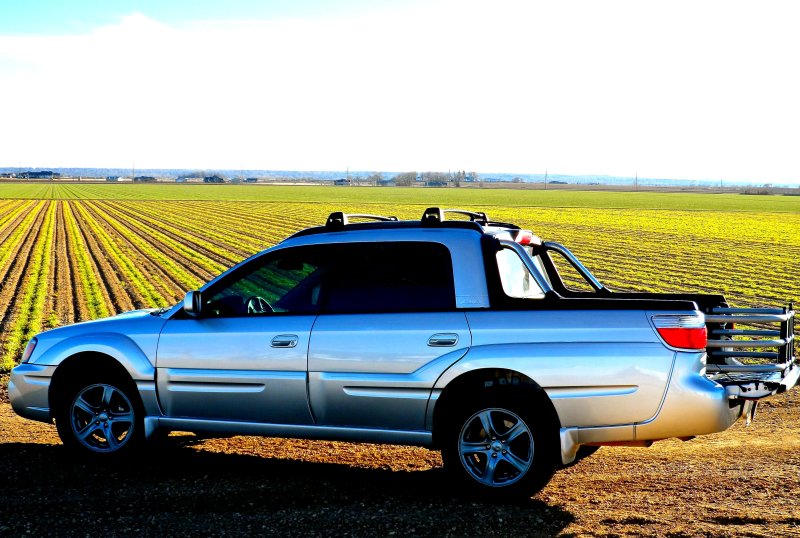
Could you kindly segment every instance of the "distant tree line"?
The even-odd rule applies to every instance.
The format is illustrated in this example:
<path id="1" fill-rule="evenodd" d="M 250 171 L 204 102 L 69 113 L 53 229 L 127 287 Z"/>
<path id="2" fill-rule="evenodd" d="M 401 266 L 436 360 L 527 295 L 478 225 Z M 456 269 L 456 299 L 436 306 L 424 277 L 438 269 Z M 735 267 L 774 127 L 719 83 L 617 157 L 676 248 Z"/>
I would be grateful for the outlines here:
<path id="1" fill-rule="evenodd" d="M 481 177 L 475 172 L 467 172 L 462 170 L 454 172 L 423 172 L 419 174 L 416 172 L 406 172 L 398 174 L 394 177 L 394 181 L 397 186 L 411 186 L 419 182 L 427 186 L 452 186 L 459 187 L 464 182 L 479 182 Z"/>

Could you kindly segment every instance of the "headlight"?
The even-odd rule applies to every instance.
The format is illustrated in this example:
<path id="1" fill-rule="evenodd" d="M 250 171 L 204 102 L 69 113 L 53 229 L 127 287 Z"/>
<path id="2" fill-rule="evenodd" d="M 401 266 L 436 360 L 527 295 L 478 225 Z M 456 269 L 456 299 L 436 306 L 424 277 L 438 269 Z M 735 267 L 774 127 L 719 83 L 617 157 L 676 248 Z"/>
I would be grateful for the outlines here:
<path id="1" fill-rule="evenodd" d="M 21 359 L 21 363 L 27 363 L 31 356 L 37 344 L 37 340 L 34 336 L 29 342 L 26 347 Z"/>

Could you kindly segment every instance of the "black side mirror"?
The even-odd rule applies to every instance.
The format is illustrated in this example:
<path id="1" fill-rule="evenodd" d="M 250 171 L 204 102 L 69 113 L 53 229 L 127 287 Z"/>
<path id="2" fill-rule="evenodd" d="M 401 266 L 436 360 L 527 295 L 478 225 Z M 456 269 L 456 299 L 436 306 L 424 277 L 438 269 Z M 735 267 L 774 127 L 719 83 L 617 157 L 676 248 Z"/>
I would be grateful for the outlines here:
<path id="1" fill-rule="evenodd" d="M 185 313 L 192 317 L 201 317 L 202 297 L 200 291 L 188 291 L 183 302 L 183 309 Z"/>

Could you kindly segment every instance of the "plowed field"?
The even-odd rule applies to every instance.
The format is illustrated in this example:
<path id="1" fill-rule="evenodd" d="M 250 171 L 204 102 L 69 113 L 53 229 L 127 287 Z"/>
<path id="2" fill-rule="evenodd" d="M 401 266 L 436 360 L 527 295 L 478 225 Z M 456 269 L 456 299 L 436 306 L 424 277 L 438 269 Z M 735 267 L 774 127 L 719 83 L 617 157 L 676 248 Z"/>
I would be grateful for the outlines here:
<path id="1" fill-rule="evenodd" d="M 18 419 L 7 404 L 0 404 L 0 534 L 146 534 L 231 533 L 399 535 L 455 535 L 618 534 L 768 536 L 800 535 L 800 431 L 798 390 L 767 402 L 755 424 L 688 442 L 665 441 L 649 449 L 603 448 L 596 456 L 560 473 L 536 499 L 515 507 L 456 500 L 442 487 L 439 454 L 420 449 L 238 437 L 225 440 L 173 439 L 167 450 L 127 469 L 70 464 L 60 449 L 52 427 Z M 546 238 L 568 245 L 612 290 L 723 291 L 734 306 L 780 305 L 800 295 L 800 198 L 622 193 L 506 193 L 477 189 L 375 189 L 186 187 L 75 185 L 0 185 L 0 373 L 13 366 L 30 335 L 50 327 L 100 317 L 135 308 L 175 304 L 185 293 L 231 265 L 302 228 L 323 223 L 330 211 L 363 212 L 418 218 L 427 205 L 458 206 L 487 211 L 493 219 L 515 222 Z"/>
<path id="2" fill-rule="evenodd" d="M 188 435 L 170 437 L 169 443 L 129 466 L 99 466 L 72 463 L 59 443 L 54 427 L 17 418 L 8 404 L 0 403 L 0 504 L 0 535 L 17 536 L 157 535 L 408 536 L 696 536 L 765 537 L 800 536 L 800 391 L 796 390 L 762 404 L 760 415 L 748 428 L 741 421 L 727 431 L 686 442 L 673 440 L 657 443 L 649 448 L 602 448 L 593 456 L 559 473 L 536 498 L 512 506 L 460 499 L 447 489 L 438 453 L 418 448 L 246 437 L 202 441 Z"/>
<path id="3" fill-rule="evenodd" d="M 332 210 L 396 215 L 401 218 L 419 218 L 430 198 L 439 196 L 441 205 L 468 202 L 471 209 L 486 209 L 494 220 L 516 222 L 547 239 L 567 244 L 606 285 L 617 290 L 723 292 L 734 306 L 780 305 L 800 295 L 800 198 L 689 194 L 625 193 L 551 193 L 469 189 L 412 189 L 239 187 L 100 185 L 0 185 L 0 371 L 6 371 L 14 364 L 29 337 L 44 329 L 137 308 L 174 305 L 184 294 L 235 263 L 302 228 L 322 223 Z M 675 209 L 680 196 L 691 210 Z M 715 199 L 727 210 L 713 209 Z M 774 211 L 769 211 L 768 198 L 774 199 Z M 146 199 L 160 194 L 169 199 Z M 626 207 L 636 201 L 642 208 Z M 207 199 L 217 192 L 219 200 Z M 563 202 L 570 207 L 552 207 Z"/>

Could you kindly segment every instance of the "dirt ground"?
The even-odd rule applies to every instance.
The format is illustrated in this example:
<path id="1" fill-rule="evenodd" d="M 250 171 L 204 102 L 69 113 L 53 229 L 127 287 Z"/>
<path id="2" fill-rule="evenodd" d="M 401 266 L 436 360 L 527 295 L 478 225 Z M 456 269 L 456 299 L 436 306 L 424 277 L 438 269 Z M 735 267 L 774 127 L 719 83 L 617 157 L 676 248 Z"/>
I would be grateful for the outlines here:
<path id="1" fill-rule="evenodd" d="M 756 421 L 747 428 L 741 421 L 726 432 L 688 441 L 665 441 L 648 448 L 602 448 L 595 456 L 558 473 L 547 488 L 532 500 L 512 505 L 465 500 L 451 494 L 445 485 L 439 454 L 425 449 L 390 446 L 241 437 L 203 441 L 189 435 L 174 435 L 159 451 L 151 450 L 137 463 L 113 466 L 70 462 L 59 442 L 53 426 L 21 419 L 13 413 L 4 393 L 0 394 L 0 536 L 37 535 L 274 535 L 400 536 L 413 535 L 452 536 L 640 536 L 800 536 L 800 389 L 762 403 Z"/>

